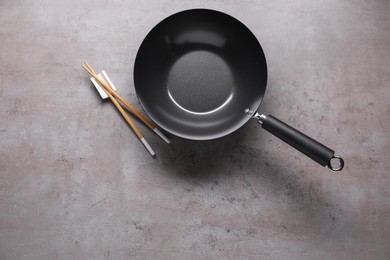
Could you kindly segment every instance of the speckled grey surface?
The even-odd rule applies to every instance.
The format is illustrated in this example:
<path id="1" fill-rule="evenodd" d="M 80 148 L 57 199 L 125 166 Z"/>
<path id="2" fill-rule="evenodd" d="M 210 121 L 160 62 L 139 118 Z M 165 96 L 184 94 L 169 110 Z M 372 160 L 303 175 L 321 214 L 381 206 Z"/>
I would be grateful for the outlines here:
<path id="1" fill-rule="evenodd" d="M 389 190 L 390 126 L 390 2 L 386 0 L 327 1 L 94 1 L 21 1 L 1 0 L 0 8 L 0 259 L 260 259 L 390 259 L 390 194 Z M 235 16 L 250 28 L 262 43 L 269 65 L 269 84 L 261 110 L 277 116 L 330 146 L 346 159 L 346 167 L 342 174 L 336 175 L 306 158 L 261 129 L 255 122 L 250 122 L 238 131 L 225 138 L 212 141 L 196 142 L 173 138 L 169 146 L 142 126 L 141 130 L 159 156 L 152 160 L 110 102 L 102 102 L 80 65 L 85 59 L 97 70 L 105 69 L 118 88 L 119 92 L 139 109 L 132 82 L 132 70 L 137 49 L 146 33 L 159 21 L 172 13 L 195 7 L 213 8 Z"/>

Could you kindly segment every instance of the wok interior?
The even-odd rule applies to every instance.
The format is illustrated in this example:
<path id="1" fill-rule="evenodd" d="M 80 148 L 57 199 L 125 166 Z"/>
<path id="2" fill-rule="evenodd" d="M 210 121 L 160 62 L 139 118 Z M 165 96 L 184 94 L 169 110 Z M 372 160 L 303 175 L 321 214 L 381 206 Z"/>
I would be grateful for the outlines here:
<path id="1" fill-rule="evenodd" d="M 147 36 L 141 45 L 136 58 L 134 70 L 134 78 L 137 95 L 147 114 L 160 126 L 172 134 L 189 139 L 202 140 L 219 138 L 236 130 L 249 120 L 250 115 L 244 113 L 245 109 L 257 110 L 265 91 L 267 76 L 266 61 L 261 47 L 255 36 L 240 22 L 234 18 L 220 12 L 202 9 L 194 9 L 175 14 L 160 22 Z"/>

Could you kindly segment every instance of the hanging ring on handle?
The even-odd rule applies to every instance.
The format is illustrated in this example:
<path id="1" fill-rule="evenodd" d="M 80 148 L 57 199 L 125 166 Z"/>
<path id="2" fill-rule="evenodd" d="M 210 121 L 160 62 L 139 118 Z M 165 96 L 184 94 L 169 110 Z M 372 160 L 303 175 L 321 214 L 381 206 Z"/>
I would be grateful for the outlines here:
<path id="1" fill-rule="evenodd" d="M 333 171 L 338 172 L 336 171 L 341 171 L 344 167 L 344 162 L 343 158 L 337 155 L 334 155 L 331 159 L 327 165 L 329 169 L 331 169 Z M 335 164 L 331 162 L 333 161 L 338 161 L 338 164 L 334 165 Z"/>

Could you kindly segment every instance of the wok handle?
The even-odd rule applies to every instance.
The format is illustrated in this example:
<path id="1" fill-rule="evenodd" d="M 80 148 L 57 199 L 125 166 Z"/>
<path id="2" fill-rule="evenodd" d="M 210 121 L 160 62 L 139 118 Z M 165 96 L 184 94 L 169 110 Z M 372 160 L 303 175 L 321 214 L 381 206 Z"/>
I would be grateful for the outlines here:
<path id="1" fill-rule="evenodd" d="M 262 115 L 256 114 L 254 117 L 258 119 L 258 121 L 262 126 L 266 130 L 290 145 L 323 166 L 326 166 L 333 171 L 341 171 L 344 166 L 344 160 L 339 156 L 335 155 L 335 151 L 327 147 L 308 136 L 288 125 L 276 118 L 271 115 Z M 335 166 L 335 161 L 337 161 Z"/>

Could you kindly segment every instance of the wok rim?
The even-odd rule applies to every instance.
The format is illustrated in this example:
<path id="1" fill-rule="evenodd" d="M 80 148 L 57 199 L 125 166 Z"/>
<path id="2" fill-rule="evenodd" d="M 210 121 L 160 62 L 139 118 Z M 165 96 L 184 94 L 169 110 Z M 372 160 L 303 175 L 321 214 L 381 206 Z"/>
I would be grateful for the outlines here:
<path id="1" fill-rule="evenodd" d="M 264 98 L 267 87 L 268 79 L 268 72 L 267 59 L 264 52 L 263 47 L 258 39 L 251 29 L 242 22 L 233 16 L 224 12 L 218 10 L 205 8 L 193 8 L 180 11 L 172 14 L 161 20 L 146 34 L 138 48 L 134 62 L 133 73 L 133 79 L 135 92 L 137 99 L 141 105 L 142 108 L 149 117 L 158 127 L 162 129 L 168 133 L 177 137 L 189 140 L 198 141 L 203 141 L 214 140 L 225 137 L 235 132 L 246 124 L 253 116 L 258 110 Z M 234 20 L 246 28 L 256 41 L 257 42 L 264 57 L 264 63 L 265 67 L 264 76 L 264 89 L 260 95 L 259 93 L 259 100 L 256 105 L 256 109 L 253 109 L 253 113 L 243 113 L 244 119 L 237 123 L 232 127 L 223 131 L 221 131 L 217 134 L 204 136 L 201 137 L 188 134 L 180 133 L 171 129 L 168 129 L 155 118 L 153 117 L 153 113 L 151 113 L 147 107 L 147 104 L 144 104 L 140 99 L 140 95 L 138 94 L 135 73 L 137 62 L 141 48 L 147 39 L 150 34 L 154 33 L 162 23 L 168 20 L 177 15 L 188 12 L 193 12 L 196 11 L 207 11 L 217 13 L 226 16 L 230 19 Z"/>

